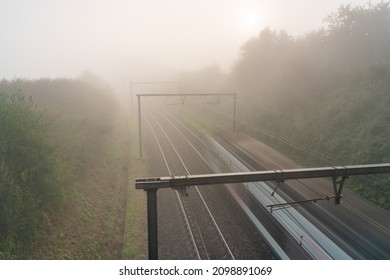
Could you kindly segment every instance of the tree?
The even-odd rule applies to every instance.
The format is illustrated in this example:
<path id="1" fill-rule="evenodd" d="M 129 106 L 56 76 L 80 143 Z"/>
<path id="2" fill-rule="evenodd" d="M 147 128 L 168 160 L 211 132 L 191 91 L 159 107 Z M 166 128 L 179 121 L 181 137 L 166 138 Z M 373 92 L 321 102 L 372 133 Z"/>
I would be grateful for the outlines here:
<path id="1" fill-rule="evenodd" d="M 41 114 L 36 108 L 31 99 L 28 99 L 19 92 L 12 94 L 0 93 L 0 258 L 13 258 L 16 252 L 27 251 L 36 240 L 43 227 L 45 217 L 52 206 L 58 204 L 60 197 L 59 189 L 55 180 L 55 168 L 56 164 L 54 150 L 48 139 L 45 123 Z"/>

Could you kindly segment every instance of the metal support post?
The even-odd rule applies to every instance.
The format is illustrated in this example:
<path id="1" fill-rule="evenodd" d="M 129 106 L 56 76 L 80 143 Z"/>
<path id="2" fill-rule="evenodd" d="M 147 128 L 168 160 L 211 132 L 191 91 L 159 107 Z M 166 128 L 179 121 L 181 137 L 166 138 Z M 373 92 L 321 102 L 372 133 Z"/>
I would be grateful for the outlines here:
<path id="1" fill-rule="evenodd" d="M 339 205 L 342 197 L 341 193 L 345 182 L 346 178 L 349 178 L 346 176 L 341 176 L 341 179 L 337 181 L 338 177 L 332 177 L 332 179 L 334 191 L 335 200 L 334 201 L 335 205 Z"/>
<path id="2" fill-rule="evenodd" d="M 237 96 L 238 95 L 234 94 L 234 100 L 233 98 L 234 104 L 234 115 L 233 113 L 234 117 L 233 115 L 234 119 L 234 124 L 233 129 L 235 133 L 237 129 L 236 111 L 237 113 L 236 106 L 236 100 Z"/>
<path id="3" fill-rule="evenodd" d="M 141 122 L 141 96 L 138 95 L 137 98 L 138 96 L 138 113 L 139 129 L 139 155 L 141 159 L 142 157 L 142 139 Z"/>
<path id="4" fill-rule="evenodd" d="M 152 260 L 157 260 L 158 258 L 158 245 L 157 222 L 157 189 L 149 189 L 151 190 L 146 190 L 147 194 L 147 209 L 148 231 L 148 239 L 149 255 L 149 259 Z"/>
<path id="5" fill-rule="evenodd" d="M 284 183 L 284 181 L 277 180 L 276 182 L 275 189 L 274 187 L 272 194 L 271 192 L 271 196 L 274 196 L 275 193 L 278 187 L 279 187 L 281 183 Z"/>

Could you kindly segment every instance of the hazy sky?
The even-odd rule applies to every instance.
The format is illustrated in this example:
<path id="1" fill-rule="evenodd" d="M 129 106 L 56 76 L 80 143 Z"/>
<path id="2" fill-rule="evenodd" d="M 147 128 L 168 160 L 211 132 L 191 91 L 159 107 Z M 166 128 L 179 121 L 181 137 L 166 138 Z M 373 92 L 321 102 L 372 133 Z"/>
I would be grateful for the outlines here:
<path id="1" fill-rule="evenodd" d="M 300 35 L 323 26 L 323 19 L 342 4 L 364 4 L 369 1 L 317 0 L 188 0 L 0 0 L 0 78 L 76 77 L 85 70 L 93 71 L 100 75 L 125 76 L 136 79 L 162 71 L 167 72 L 182 69 L 188 70 L 216 64 L 227 71 L 237 57 L 241 45 L 251 37 L 255 36 L 268 25 L 272 29 L 284 29 L 292 35 Z"/>

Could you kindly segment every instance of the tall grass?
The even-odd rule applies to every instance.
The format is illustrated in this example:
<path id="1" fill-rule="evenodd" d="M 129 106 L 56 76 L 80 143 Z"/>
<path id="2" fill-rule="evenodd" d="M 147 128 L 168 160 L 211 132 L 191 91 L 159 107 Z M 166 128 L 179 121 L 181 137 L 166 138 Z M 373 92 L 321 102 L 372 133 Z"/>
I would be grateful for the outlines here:
<path id="1" fill-rule="evenodd" d="M 26 255 L 38 240 L 39 234 L 43 229 L 49 212 L 59 203 L 61 197 L 59 188 L 56 183 L 56 158 L 53 145 L 49 141 L 47 126 L 42 114 L 38 111 L 31 99 L 22 95 L 19 90 L 10 94 L 0 93 L 0 258 L 14 258 Z"/>

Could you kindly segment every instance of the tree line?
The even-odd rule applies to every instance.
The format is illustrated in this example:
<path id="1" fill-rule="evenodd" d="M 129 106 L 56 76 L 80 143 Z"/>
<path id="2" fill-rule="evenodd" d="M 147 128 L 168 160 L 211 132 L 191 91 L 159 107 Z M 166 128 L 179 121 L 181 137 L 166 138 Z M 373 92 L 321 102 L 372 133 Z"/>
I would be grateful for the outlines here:
<path id="1" fill-rule="evenodd" d="M 297 37 L 290 36 L 285 30 L 277 31 L 267 28 L 243 44 L 238 57 L 230 72 L 225 74 L 215 66 L 193 73 L 182 75 L 184 87 L 191 75 L 203 81 L 208 90 L 219 91 L 233 88 L 239 95 L 239 113 L 240 117 L 255 124 L 268 132 L 268 135 L 255 134 L 263 141 L 283 151 L 304 165 L 356 164 L 390 162 L 390 124 L 390 18 L 390 2 L 383 1 L 377 4 L 369 4 L 362 6 L 344 5 L 324 19 L 324 24 L 322 28 Z M 375 202 L 385 208 L 390 210 L 390 191 L 388 187 L 389 178 L 384 176 L 369 182 L 363 179 L 354 181 L 351 187 L 359 194 Z M 302 153 L 277 139 L 287 139 L 312 153 Z M 322 156 L 312 157 L 313 153 Z"/>

